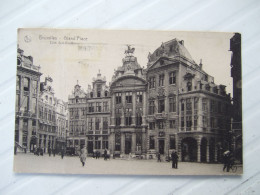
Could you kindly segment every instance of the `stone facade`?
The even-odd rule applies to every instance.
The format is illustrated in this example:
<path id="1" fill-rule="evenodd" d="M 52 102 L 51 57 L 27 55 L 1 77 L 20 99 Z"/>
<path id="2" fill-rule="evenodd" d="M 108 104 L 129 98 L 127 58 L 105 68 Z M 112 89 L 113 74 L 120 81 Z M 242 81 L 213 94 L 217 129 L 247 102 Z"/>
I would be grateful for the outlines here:
<path id="1" fill-rule="evenodd" d="M 33 64 L 33 58 L 30 56 L 24 56 L 24 51 L 18 48 L 17 53 L 17 66 L 16 89 L 16 109 L 15 132 L 15 141 L 17 147 L 26 149 L 28 151 L 33 151 L 37 142 L 38 110 L 38 97 L 40 89 L 40 78 L 41 74 L 40 71 L 40 67 Z"/>
<path id="2" fill-rule="evenodd" d="M 106 78 L 102 77 L 100 73 L 98 73 L 97 77 L 93 79 L 93 83 L 92 88 L 89 84 L 87 91 L 82 90 L 78 84 L 74 87 L 74 91 L 69 97 L 69 101 L 68 105 L 69 111 L 69 133 L 68 144 L 70 147 L 79 148 L 86 144 L 88 151 L 89 154 L 93 154 L 94 151 L 98 151 L 103 154 L 103 150 L 109 148 L 108 141 L 109 130 L 110 102 L 110 95 L 109 90 L 106 84 Z"/>
<path id="3" fill-rule="evenodd" d="M 149 54 L 148 59 L 149 59 L 147 71 L 148 89 L 148 118 L 149 126 L 147 139 L 150 153 L 159 153 L 169 156 L 173 150 L 177 150 L 182 161 L 193 161 L 202 162 L 217 161 L 222 151 L 220 146 L 224 145 L 224 137 L 230 128 L 230 125 L 225 126 L 224 124 L 230 124 L 230 96 L 226 94 L 224 85 L 215 85 L 213 77 L 204 72 L 202 68 L 202 63 L 196 64 L 184 46 L 184 42 L 175 39 L 162 44 L 153 54 Z"/>

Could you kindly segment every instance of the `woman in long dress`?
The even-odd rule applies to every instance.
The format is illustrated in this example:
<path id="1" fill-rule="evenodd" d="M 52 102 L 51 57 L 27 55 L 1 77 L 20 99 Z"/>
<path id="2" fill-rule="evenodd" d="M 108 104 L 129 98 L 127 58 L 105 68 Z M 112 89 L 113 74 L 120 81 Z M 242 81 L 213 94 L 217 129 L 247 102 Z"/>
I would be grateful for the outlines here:
<path id="1" fill-rule="evenodd" d="M 84 145 L 80 151 L 80 160 L 82 164 L 83 167 L 85 164 L 86 159 L 87 155 L 87 151 L 85 147 Z"/>

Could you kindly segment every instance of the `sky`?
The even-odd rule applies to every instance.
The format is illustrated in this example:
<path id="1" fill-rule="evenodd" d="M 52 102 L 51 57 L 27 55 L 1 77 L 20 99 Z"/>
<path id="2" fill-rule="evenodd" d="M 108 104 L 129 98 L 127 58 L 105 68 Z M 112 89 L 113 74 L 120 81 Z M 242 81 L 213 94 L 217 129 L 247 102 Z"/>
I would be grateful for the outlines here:
<path id="1" fill-rule="evenodd" d="M 102 75 L 106 77 L 108 86 L 111 81 L 115 68 L 122 66 L 122 60 L 125 56 L 124 52 L 129 44 L 135 48 L 134 55 L 141 66 L 146 68 L 148 60 L 147 56 L 149 52 L 153 53 L 155 49 L 161 46 L 162 42 L 166 42 L 175 38 L 180 40 L 184 40 L 184 45 L 191 55 L 194 61 L 198 64 L 202 58 L 203 70 L 213 77 L 216 84 L 222 84 L 227 86 L 227 93 L 232 93 L 232 79 L 230 76 L 230 68 L 231 52 L 229 51 L 230 43 L 230 39 L 234 33 L 198 32 L 155 31 L 131 31 L 119 30 L 121 31 L 108 30 L 57 29 L 18 29 L 18 44 L 20 49 L 24 50 L 24 55 L 33 57 L 33 64 L 41 67 L 40 71 L 42 72 L 41 81 L 47 76 L 53 77 L 53 86 L 56 97 L 65 101 L 69 100 L 67 95 L 71 94 L 74 87 L 78 82 L 85 91 L 93 81 L 93 77 L 96 77 L 99 70 Z"/>

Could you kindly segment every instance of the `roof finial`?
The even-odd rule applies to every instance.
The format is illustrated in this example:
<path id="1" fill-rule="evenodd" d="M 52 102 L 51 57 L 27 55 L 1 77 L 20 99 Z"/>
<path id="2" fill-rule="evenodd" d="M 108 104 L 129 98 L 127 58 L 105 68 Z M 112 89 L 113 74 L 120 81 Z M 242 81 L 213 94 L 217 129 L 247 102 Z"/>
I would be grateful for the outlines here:
<path id="1" fill-rule="evenodd" d="M 202 68 L 202 59 L 200 59 L 200 64 L 199 65 L 201 70 Z"/>
<path id="2" fill-rule="evenodd" d="M 78 79 L 77 81 L 77 86 L 78 84 Z"/>

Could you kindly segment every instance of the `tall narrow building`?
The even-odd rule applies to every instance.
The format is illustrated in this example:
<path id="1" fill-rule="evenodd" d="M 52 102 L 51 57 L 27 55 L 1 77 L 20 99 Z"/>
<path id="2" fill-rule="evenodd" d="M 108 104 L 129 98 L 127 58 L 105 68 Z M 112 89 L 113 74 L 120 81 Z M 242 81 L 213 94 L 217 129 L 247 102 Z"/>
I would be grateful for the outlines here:
<path id="1" fill-rule="evenodd" d="M 19 48 L 17 50 L 17 66 L 16 89 L 16 109 L 15 132 L 15 140 L 16 144 L 19 148 L 23 148 L 22 147 L 28 151 L 34 151 L 35 147 L 37 143 L 37 137 L 38 115 L 38 97 L 40 89 L 40 76 L 42 75 L 40 72 L 40 67 L 33 64 L 33 56 L 24 56 L 24 51 Z"/>
<path id="2" fill-rule="evenodd" d="M 115 72 L 110 86 L 111 100 L 111 113 L 110 138 L 109 142 L 111 151 L 114 155 L 118 156 L 126 154 L 142 154 L 146 153 L 146 132 L 147 126 L 146 119 L 147 113 L 146 108 L 147 104 L 146 99 L 146 92 L 147 84 L 145 76 L 144 71 L 138 63 L 137 58 L 133 56 L 134 48 L 128 46 L 128 50 L 125 51 L 126 56 L 123 59 L 123 65 L 119 67 Z"/>

